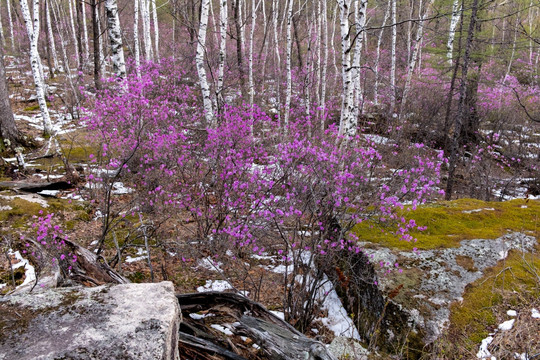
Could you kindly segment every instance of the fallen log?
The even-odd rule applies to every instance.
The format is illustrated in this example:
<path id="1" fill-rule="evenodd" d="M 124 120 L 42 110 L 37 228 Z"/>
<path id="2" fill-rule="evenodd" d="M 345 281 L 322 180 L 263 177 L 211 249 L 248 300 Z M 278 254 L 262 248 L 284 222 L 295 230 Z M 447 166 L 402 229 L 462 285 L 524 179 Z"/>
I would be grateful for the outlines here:
<path id="1" fill-rule="evenodd" d="M 65 181 L 52 182 L 38 183 L 31 183 L 20 181 L 2 181 L 0 184 L 0 188 L 5 188 L 17 191 L 20 191 L 32 193 L 37 193 L 44 190 L 65 190 L 73 188 L 73 185 Z"/>
<path id="2" fill-rule="evenodd" d="M 178 294 L 177 298 L 184 316 L 184 324 L 191 323 L 196 327 L 204 326 L 204 322 L 191 319 L 189 314 L 202 311 L 223 313 L 236 320 L 233 325 L 228 327 L 235 336 L 245 336 L 251 338 L 258 346 L 267 359 L 276 360 L 336 360 L 335 356 L 328 352 L 323 344 L 313 339 L 307 337 L 289 324 L 269 311 L 261 304 L 250 300 L 238 294 L 218 292 L 205 292 L 190 294 Z M 203 350 L 211 354 L 218 354 L 212 344 L 225 350 L 232 351 L 215 344 L 209 337 L 201 340 L 194 345 L 198 350 Z M 199 336 L 189 335 L 190 342 L 195 338 L 201 339 Z M 186 334 L 181 332 L 180 339 Z M 219 355 L 226 357 L 223 352 Z M 198 332 L 194 329 L 193 333 Z"/>

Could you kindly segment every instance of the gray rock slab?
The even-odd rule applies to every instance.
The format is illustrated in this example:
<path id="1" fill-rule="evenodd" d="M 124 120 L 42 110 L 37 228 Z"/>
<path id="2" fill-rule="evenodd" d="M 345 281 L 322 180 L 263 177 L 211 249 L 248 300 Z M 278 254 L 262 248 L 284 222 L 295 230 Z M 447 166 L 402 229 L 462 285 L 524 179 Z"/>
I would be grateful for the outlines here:
<path id="1" fill-rule="evenodd" d="M 107 285 L 91 288 L 71 288 L 53 289 L 42 292 L 9 296 L 0 299 L 0 360 L 53 359 L 117 359 L 174 360 L 179 359 L 177 341 L 177 337 L 181 314 L 171 281 L 153 284 L 137 284 Z"/>

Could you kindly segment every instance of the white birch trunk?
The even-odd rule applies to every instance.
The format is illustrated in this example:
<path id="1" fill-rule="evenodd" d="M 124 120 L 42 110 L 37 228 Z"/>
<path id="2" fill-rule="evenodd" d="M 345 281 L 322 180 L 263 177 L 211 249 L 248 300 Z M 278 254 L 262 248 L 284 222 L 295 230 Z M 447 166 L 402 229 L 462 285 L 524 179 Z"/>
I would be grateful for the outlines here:
<path id="1" fill-rule="evenodd" d="M 99 57 L 101 66 L 102 76 L 106 76 L 107 71 L 106 70 L 104 54 L 104 46 L 103 35 L 101 29 L 101 19 L 99 9 L 97 6 L 95 10 L 96 14 L 98 33 L 100 34 L 98 42 L 99 50 Z"/>
<path id="2" fill-rule="evenodd" d="M 204 61 L 208 19 L 209 9 L 209 0 L 203 0 L 201 10 L 201 15 L 198 36 L 198 42 L 196 54 L 196 63 L 203 100 L 203 104 L 207 126 L 214 126 L 214 115 L 210 93 L 209 85 L 206 76 L 206 71 Z"/>
<path id="3" fill-rule="evenodd" d="M 350 54 L 349 50 L 350 44 L 349 23 L 348 18 L 350 6 L 350 0 L 338 0 L 340 15 L 340 30 L 342 46 L 341 45 L 342 65 L 342 101 L 340 122 L 339 129 L 339 136 L 346 136 L 346 130 L 348 127 L 350 112 L 350 104 L 352 101 L 350 87 L 351 89 L 351 77 Z"/>
<path id="4" fill-rule="evenodd" d="M 367 0 L 357 0 L 356 5 L 357 7 L 355 17 L 357 38 L 356 39 L 352 73 L 352 81 L 354 88 L 354 100 L 352 108 L 353 114 L 352 118 L 350 120 L 348 133 L 353 136 L 356 134 L 356 125 L 359 114 L 360 104 L 362 99 L 361 82 L 361 57 L 365 35 L 364 29 L 366 22 Z"/>
<path id="5" fill-rule="evenodd" d="M 461 11 L 460 10 L 459 0 L 453 0 L 451 20 L 450 21 L 450 25 L 449 34 L 446 47 L 447 47 L 447 61 L 449 66 L 453 65 L 452 64 L 453 54 L 453 46 L 455 37 L 455 33 L 456 29 L 459 19 Z"/>
<path id="6" fill-rule="evenodd" d="M 139 30 L 139 0 L 134 0 L 134 27 L 133 31 L 134 41 L 134 46 L 136 69 L 136 73 L 138 78 L 141 78 L 141 72 L 140 65 L 141 67 L 140 58 L 140 53 Z"/>
<path id="7" fill-rule="evenodd" d="M 13 51 L 15 48 L 15 40 L 14 36 L 13 23 L 11 11 L 11 0 L 9 0 L 7 1 L 8 21 L 10 31 L 11 41 L 11 47 Z"/>
<path id="8" fill-rule="evenodd" d="M 255 26 L 257 18 L 257 10 L 261 2 L 261 0 L 256 4 L 256 0 L 252 0 L 251 22 L 250 37 L 248 55 L 248 77 L 249 99 L 249 103 L 252 108 L 253 106 L 255 89 L 253 75 L 253 56 L 254 40 Z"/>
<path id="9" fill-rule="evenodd" d="M 86 2 L 83 1 L 82 6 L 83 29 L 84 43 L 84 57 L 85 61 L 89 61 L 90 57 L 89 42 L 88 31 L 86 15 Z"/>
<path id="10" fill-rule="evenodd" d="M 279 0 L 272 0 L 272 8 L 273 16 L 272 20 L 273 24 L 274 48 L 275 60 L 276 62 L 274 67 L 275 69 L 275 82 L 274 82 L 276 89 L 276 102 L 278 122 L 281 127 L 281 115 L 280 111 L 281 103 L 281 91 L 280 87 L 281 77 L 281 60 L 279 48 L 278 29 L 279 5 Z"/>
<path id="11" fill-rule="evenodd" d="M 111 58 L 113 69 L 113 71 L 118 78 L 125 78 L 126 74 L 126 70 L 125 63 L 120 24 L 116 0 L 107 0 L 106 5 L 107 21 L 109 38 L 111 51 Z"/>
<path id="12" fill-rule="evenodd" d="M 375 72 L 374 97 L 374 105 L 379 105 L 378 99 L 379 95 L 379 91 L 380 75 L 379 71 L 380 59 L 380 51 L 383 37 L 384 29 L 390 14 L 391 5 L 389 4 L 386 10 L 384 17 L 378 37 L 377 46 L 375 65 L 374 64 Z"/>
<path id="13" fill-rule="evenodd" d="M 72 38 L 75 55 L 77 63 L 77 67 L 79 68 L 81 64 L 80 63 L 79 50 L 77 44 L 77 33 L 75 27 L 74 17 L 73 12 L 73 3 L 72 5 L 73 0 L 68 0 L 69 10 L 69 15 L 72 33 Z"/>
<path id="14" fill-rule="evenodd" d="M 153 56 L 151 36 L 150 29 L 150 20 L 149 5 L 148 0 L 140 0 L 139 5 L 140 3 L 140 8 L 141 12 L 142 20 L 143 39 L 145 51 L 145 60 L 148 61 L 152 60 Z"/>
<path id="15" fill-rule="evenodd" d="M 51 40 L 50 42 L 51 50 L 53 61 L 53 65 L 56 71 L 57 70 L 61 70 L 58 58 L 57 53 L 54 34 L 53 32 L 50 13 L 51 2 L 50 0 L 46 0 L 47 2 L 45 9 L 46 12 L 47 28 L 48 33 Z"/>
<path id="16" fill-rule="evenodd" d="M 156 0 L 151 0 L 152 6 L 152 12 L 154 27 L 154 43 L 155 51 L 154 53 L 156 61 L 160 62 L 159 61 L 159 26 L 157 13 L 157 9 Z"/>
<path id="17" fill-rule="evenodd" d="M 390 76 L 391 98 L 390 111 L 394 112 L 395 107 L 396 103 L 396 54 L 397 32 L 397 19 L 396 0 L 391 0 L 392 8 L 392 29 L 391 52 L 391 65 Z"/>
<path id="18" fill-rule="evenodd" d="M 4 27 L 2 22 L 2 18 L 1 13 L 2 15 L 1 9 L 0 7 L 0 35 L 2 39 L 5 39 L 4 32 Z M 9 3 L 9 0 L 8 1 Z"/>
<path id="19" fill-rule="evenodd" d="M 292 34 L 292 27 L 293 5 L 293 0 L 289 0 L 287 12 L 287 24 L 286 63 L 287 78 L 286 87 L 286 100 L 285 107 L 284 120 L 285 134 L 288 130 L 290 111 L 290 107 L 292 94 Z"/>
<path id="20" fill-rule="evenodd" d="M 33 0 L 33 16 L 31 16 L 27 0 L 20 0 L 21 8 L 24 21 L 30 42 L 30 58 L 31 66 L 36 92 L 37 99 L 39 104 L 43 122 L 44 134 L 48 135 L 52 135 L 52 125 L 45 97 L 45 87 L 42 70 L 40 73 L 40 68 L 41 60 L 38 52 L 39 22 L 39 0 Z"/>
<path id="21" fill-rule="evenodd" d="M 421 45 L 423 37 L 424 22 L 427 16 L 429 18 L 429 12 L 434 0 L 430 0 L 430 3 L 426 7 L 426 9 L 424 13 L 420 15 L 420 21 L 418 25 L 417 32 L 415 38 L 415 45 L 411 57 L 411 59 L 408 65 L 408 70 L 402 99 L 400 107 L 400 119 L 403 114 L 404 108 L 408 99 L 408 95 L 410 91 L 413 73 L 420 54 Z M 419 11 L 421 14 L 422 10 L 422 0 L 420 0 Z"/>
<path id="22" fill-rule="evenodd" d="M 243 13 L 245 13 L 245 8 L 243 12 L 242 7 L 246 5 L 246 0 L 236 0 L 240 3 L 237 4 L 238 8 L 238 15 L 240 23 L 240 33 L 241 43 L 244 44 L 246 43 L 245 38 L 245 24 L 247 23 L 245 20 Z"/>
<path id="23" fill-rule="evenodd" d="M 332 49 L 333 58 L 334 76 L 336 79 L 339 72 L 337 64 L 336 52 L 335 50 L 336 48 L 334 44 L 335 34 L 336 28 L 337 28 L 336 24 L 338 9 L 339 4 L 336 2 L 331 20 L 332 32 L 330 39 L 330 49 Z"/>
<path id="24" fill-rule="evenodd" d="M 326 105 L 325 106 L 326 99 L 327 79 L 328 57 L 328 38 L 327 9 L 327 5 L 326 0 L 321 0 L 322 6 L 322 19 L 323 43 L 323 49 L 322 74 L 321 93 L 320 104 L 321 110 L 320 119 L 321 133 L 323 133 L 325 128 L 325 119 L 324 117 Z"/>
<path id="25" fill-rule="evenodd" d="M 228 7 L 227 0 L 219 0 L 220 10 L 220 45 L 218 69 L 218 79 L 216 93 L 219 105 L 224 105 L 223 95 L 224 73 L 225 64 L 226 56 L 226 44 L 228 21 Z"/>

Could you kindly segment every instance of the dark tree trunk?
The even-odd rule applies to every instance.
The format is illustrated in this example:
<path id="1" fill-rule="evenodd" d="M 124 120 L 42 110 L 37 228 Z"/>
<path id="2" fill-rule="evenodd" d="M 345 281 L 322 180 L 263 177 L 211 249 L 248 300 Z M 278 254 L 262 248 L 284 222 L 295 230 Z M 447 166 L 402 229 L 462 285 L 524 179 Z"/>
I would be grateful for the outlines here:
<path id="1" fill-rule="evenodd" d="M 470 114 L 470 110 L 467 106 L 468 102 L 467 98 L 468 92 L 468 72 L 471 59 L 471 53 L 476 26 L 479 0 L 473 0 L 472 8 L 465 51 L 463 59 L 462 72 L 459 94 L 459 98 L 457 114 L 455 118 L 455 122 L 451 146 L 449 164 L 449 171 L 446 189 L 446 200 L 450 200 L 452 195 L 455 178 L 455 173 L 459 159 L 461 138 L 464 122 Z"/>
<path id="2" fill-rule="evenodd" d="M 97 11 L 98 5 L 97 0 L 91 0 L 90 4 L 92 11 L 92 17 L 93 39 L 93 51 L 94 73 L 94 81 L 96 89 L 98 90 L 102 88 L 101 79 L 101 64 L 99 54 L 99 38 L 101 35 L 98 30 L 98 22 L 99 20 L 97 16 Z"/>
<path id="3" fill-rule="evenodd" d="M 80 75 L 82 72 L 84 67 L 85 61 L 83 53 L 83 43 L 82 45 L 83 37 L 83 31 L 82 8 L 83 4 L 82 0 L 76 0 L 76 9 L 77 31 L 77 43 L 79 58 L 79 70 Z"/>
<path id="4" fill-rule="evenodd" d="M 3 39 L 0 33 L 0 150 L 6 147 L 12 149 L 21 144 L 21 137 L 16 127 L 12 110 L 9 99 L 9 94 L 7 85 L 7 81 L 3 58 L 4 54 Z"/>
<path id="5" fill-rule="evenodd" d="M 55 70 L 52 62 L 51 53 L 51 41 L 55 41 L 51 39 L 50 38 L 50 34 L 47 30 L 48 25 L 47 18 L 46 14 L 47 8 L 49 5 L 49 1 L 44 1 L 44 8 L 42 12 L 41 10 L 41 21 L 42 27 L 46 34 L 47 34 L 46 39 L 46 50 L 47 58 L 46 58 L 50 76 L 51 79 L 54 78 L 54 70 Z"/>
<path id="6" fill-rule="evenodd" d="M 241 34 L 241 25 L 239 16 L 239 12 L 240 0 L 234 0 L 233 5 L 233 13 L 234 21 L 236 32 L 236 42 L 237 62 L 239 74 L 241 89 L 244 97 L 244 92 L 245 88 L 244 83 L 245 78 L 244 74 L 243 63 L 242 41 Z"/>
<path id="7" fill-rule="evenodd" d="M 301 50 L 300 39 L 299 39 L 297 23 L 298 19 L 294 16 L 292 18 L 293 29 L 297 51 L 298 65 L 301 70 L 303 67 L 303 63 Z"/>

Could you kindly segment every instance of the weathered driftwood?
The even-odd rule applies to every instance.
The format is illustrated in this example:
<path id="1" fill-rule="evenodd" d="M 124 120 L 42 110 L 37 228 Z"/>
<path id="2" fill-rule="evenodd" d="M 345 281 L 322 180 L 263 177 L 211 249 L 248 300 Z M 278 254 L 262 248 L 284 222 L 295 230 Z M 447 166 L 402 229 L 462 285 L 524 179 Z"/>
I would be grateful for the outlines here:
<path id="1" fill-rule="evenodd" d="M 190 335 L 180 331 L 179 334 L 179 341 L 184 344 L 195 348 L 204 352 L 211 352 L 215 354 L 231 360 L 246 360 L 246 358 L 235 353 L 211 342 L 211 341 Z"/>
<path id="2" fill-rule="evenodd" d="M 210 310 L 225 313 L 237 320 L 230 329 L 235 335 L 243 335 L 249 337 L 257 344 L 268 359 L 277 360 L 336 360 L 335 356 L 328 352 L 323 344 L 307 337 L 298 331 L 292 326 L 269 311 L 262 305 L 237 294 L 217 292 L 204 292 L 206 293 L 185 294 L 177 295 L 182 312 L 186 314 L 201 311 Z M 197 343 L 197 349 L 202 349 L 213 354 L 219 354 L 212 346 L 205 346 L 212 340 L 205 340 Z M 189 316 L 185 316 L 185 320 L 189 321 Z M 180 339 L 183 335 L 181 330 Z M 226 356 L 221 352 L 219 355 Z"/>
<path id="3" fill-rule="evenodd" d="M 89 285 L 101 285 L 107 283 L 112 283 L 123 284 L 130 283 L 130 281 L 111 268 L 101 256 L 98 256 L 94 253 L 74 242 L 66 239 L 64 241 L 68 251 L 77 257 L 75 263 L 70 260 L 67 262 L 71 268 L 69 271 L 69 278 L 77 282 Z"/>

